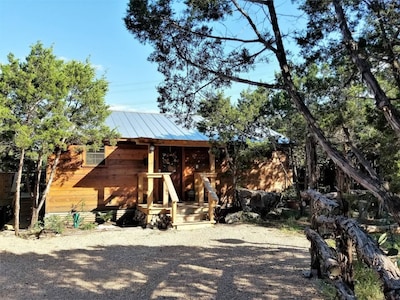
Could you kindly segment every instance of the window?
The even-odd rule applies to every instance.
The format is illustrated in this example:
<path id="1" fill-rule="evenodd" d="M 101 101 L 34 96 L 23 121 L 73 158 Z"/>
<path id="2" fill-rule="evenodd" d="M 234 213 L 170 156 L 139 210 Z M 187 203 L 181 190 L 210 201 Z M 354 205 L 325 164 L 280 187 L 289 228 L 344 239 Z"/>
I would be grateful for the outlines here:
<path id="1" fill-rule="evenodd" d="M 102 147 L 96 150 L 92 149 L 87 149 L 86 154 L 86 165 L 105 165 L 105 154 L 104 147 Z"/>

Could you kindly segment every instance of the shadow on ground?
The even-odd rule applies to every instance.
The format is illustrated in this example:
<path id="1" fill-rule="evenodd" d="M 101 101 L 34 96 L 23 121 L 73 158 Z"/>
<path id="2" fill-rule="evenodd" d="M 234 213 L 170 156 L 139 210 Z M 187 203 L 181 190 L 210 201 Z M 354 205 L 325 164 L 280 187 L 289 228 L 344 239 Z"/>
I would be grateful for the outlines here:
<path id="1" fill-rule="evenodd" d="M 0 253 L 0 299 L 161 299 L 322 299 L 315 291 L 316 282 L 302 277 L 301 272 L 309 266 L 308 249 L 295 247 L 281 247 L 277 245 L 246 245 L 239 239 L 220 239 L 213 247 L 169 246 L 124 246 L 116 245 L 104 247 L 100 246 L 84 249 L 65 250 L 54 251 L 47 255 L 32 252 L 20 255 L 7 252 Z"/>

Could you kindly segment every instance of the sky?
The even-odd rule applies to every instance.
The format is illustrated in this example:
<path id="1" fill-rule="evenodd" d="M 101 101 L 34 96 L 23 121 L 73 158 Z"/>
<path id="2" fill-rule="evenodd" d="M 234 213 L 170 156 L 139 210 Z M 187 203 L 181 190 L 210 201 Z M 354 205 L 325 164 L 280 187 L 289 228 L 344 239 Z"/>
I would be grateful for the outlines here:
<path id="1" fill-rule="evenodd" d="M 84 61 L 88 58 L 92 65 L 96 67 L 98 74 L 104 74 L 106 79 L 109 83 L 109 90 L 106 96 L 106 102 L 113 110 L 128 110 L 146 112 L 158 112 L 157 101 L 158 94 L 156 87 L 164 78 L 157 70 L 157 65 L 149 62 L 147 58 L 152 51 L 151 46 L 140 44 L 126 28 L 123 21 L 126 11 L 128 0 L 0 0 L 0 63 L 7 63 L 7 56 L 10 52 L 22 60 L 29 54 L 31 46 L 40 40 L 46 48 L 53 47 L 53 52 L 56 56 L 65 60 L 75 60 Z M 272 79 L 277 65 L 269 65 L 268 69 L 252 75 Z M 225 94 L 234 98 L 238 98 L 241 91 L 248 87 L 241 85 L 235 85 Z M 291 0 L 277 1 L 277 9 L 289 13 L 292 8 Z"/>

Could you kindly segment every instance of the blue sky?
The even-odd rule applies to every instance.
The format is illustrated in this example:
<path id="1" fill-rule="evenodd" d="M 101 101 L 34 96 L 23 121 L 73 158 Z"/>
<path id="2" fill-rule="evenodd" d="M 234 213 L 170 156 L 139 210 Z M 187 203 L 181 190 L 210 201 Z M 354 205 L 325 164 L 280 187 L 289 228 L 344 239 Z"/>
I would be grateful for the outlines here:
<path id="1" fill-rule="evenodd" d="M 140 44 L 126 29 L 123 22 L 128 0 L 0 0 L 0 62 L 6 63 L 7 54 L 11 52 L 19 58 L 23 59 L 29 54 L 30 46 L 40 41 L 47 47 L 53 46 L 54 54 L 61 58 L 84 61 L 88 57 L 92 65 L 96 66 L 100 74 L 104 74 L 109 83 L 109 91 L 106 97 L 106 102 L 114 109 L 158 112 L 156 87 L 163 79 L 162 75 L 157 72 L 157 65 L 147 61 L 147 57 L 152 51 L 151 47 Z M 289 13 L 292 8 L 291 0 L 278 1 L 277 9 Z M 225 92 L 235 100 L 246 86 L 240 85 L 235 85 L 232 90 Z M 257 71 L 253 76 L 261 76 L 265 78 L 272 78 L 276 65 L 271 65 L 266 72 Z"/>

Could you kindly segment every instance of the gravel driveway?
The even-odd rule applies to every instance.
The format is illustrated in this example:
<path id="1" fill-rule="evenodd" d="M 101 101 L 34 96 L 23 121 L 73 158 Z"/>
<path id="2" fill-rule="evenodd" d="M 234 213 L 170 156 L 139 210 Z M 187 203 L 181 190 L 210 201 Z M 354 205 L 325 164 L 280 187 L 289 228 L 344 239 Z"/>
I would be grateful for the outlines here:
<path id="1" fill-rule="evenodd" d="M 73 234 L 35 239 L 16 238 L 12 232 L 0 231 L 0 299 L 184 299 L 323 299 L 319 293 L 316 279 L 304 279 L 301 272 L 309 268 L 309 243 L 303 235 L 282 232 L 276 229 L 246 224 L 230 225 L 219 224 L 212 228 L 188 230 L 172 230 L 164 231 L 136 228 L 103 227 L 93 231 L 77 231 Z"/>

